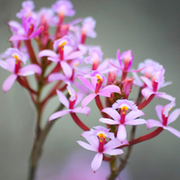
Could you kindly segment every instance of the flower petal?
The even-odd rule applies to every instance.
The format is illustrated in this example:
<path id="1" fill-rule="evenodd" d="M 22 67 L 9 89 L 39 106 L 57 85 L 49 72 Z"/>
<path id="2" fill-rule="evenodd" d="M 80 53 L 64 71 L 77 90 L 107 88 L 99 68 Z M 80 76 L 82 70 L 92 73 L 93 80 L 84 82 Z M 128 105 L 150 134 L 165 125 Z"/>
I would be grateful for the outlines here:
<path id="1" fill-rule="evenodd" d="M 42 70 L 41 69 L 38 65 L 33 64 L 29 64 L 31 65 L 28 65 L 24 67 L 23 67 L 20 69 L 19 70 L 18 75 L 23 76 L 31 75 L 35 73 L 40 74 L 41 74 Z"/>
<path id="2" fill-rule="evenodd" d="M 50 82 L 58 80 L 63 80 L 63 81 L 67 80 L 67 77 L 65 75 L 58 73 L 53 73 L 49 75 L 48 78 L 49 83 Z"/>
<path id="3" fill-rule="evenodd" d="M 119 155 L 123 153 L 124 153 L 122 149 L 110 149 L 112 150 L 108 150 L 105 152 L 103 153 L 110 155 Z"/>
<path id="4" fill-rule="evenodd" d="M 39 28 L 30 35 L 28 39 L 31 39 L 38 35 L 44 30 L 44 26 L 40 26 Z"/>
<path id="5" fill-rule="evenodd" d="M 157 98 L 161 98 L 166 99 L 170 101 L 171 101 L 175 98 L 174 97 L 168 94 L 161 92 L 156 92 L 155 95 Z"/>
<path id="6" fill-rule="evenodd" d="M 100 118 L 99 120 L 100 122 L 112 125 L 116 125 L 120 123 L 117 121 L 111 120 L 113 119 L 105 118 Z"/>
<path id="7" fill-rule="evenodd" d="M 78 144 L 84 148 L 91 151 L 96 151 L 96 149 L 92 146 L 89 144 L 82 141 L 77 141 Z"/>
<path id="8" fill-rule="evenodd" d="M 134 111 L 131 111 L 126 115 L 125 120 L 126 122 L 129 121 L 133 120 L 141 116 L 146 115 L 142 112 L 144 111 L 138 110 Z"/>
<path id="9" fill-rule="evenodd" d="M 103 92 L 109 92 L 109 93 L 113 92 L 120 93 L 120 88 L 118 86 L 114 85 L 109 85 L 107 86 L 106 86 L 102 89 L 100 90 L 101 94 Z"/>
<path id="10" fill-rule="evenodd" d="M 14 35 L 10 37 L 9 41 L 23 40 L 28 40 L 26 39 L 28 38 L 23 35 Z"/>
<path id="11" fill-rule="evenodd" d="M 67 62 L 63 61 L 60 62 L 60 63 L 64 73 L 68 78 L 71 78 L 72 74 L 72 69 Z"/>
<path id="12" fill-rule="evenodd" d="M 82 107 L 84 108 L 80 107 L 76 107 L 78 108 L 75 108 L 71 111 L 75 113 L 79 113 L 86 114 L 88 116 L 91 109 L 88 107 Z"/>
<path id="13" fill-rule="evenodd" d="M 93 171 L 94 172 L 98 171 L 96 170 L 99 169 L 99 167 L 100 167 L 102 163 L 103 155 L 102 153 L 97 153 L 93 159 L 92 164 L 91 162 L 91 167 Z"/>
<path id="14" fill-rule="evenodd" d="M 94 92 L 94 88 L 93 87 L 89 81 L 83 77 L 80 76 L 78 77 L 83 84 L 93 92 Z"/>
<path id="15" fill-rule="evenodd" d="M 81 107 L 84 107 L 92 101 L 97 95 L 98 94 L 93 93 L 91 94 L 90 94 L 83 99 L 81 103 Z"/>
<path id="16" fill-rule="evenodd" d="M 155 108 L 155 110 L 160 121 L 162 122 L 162 112 L 163 106 L 161 105 L 157 105 Z"/>
<path id="17" fill-rule="evenodd" d="M 146 99 L 148 99 L 153 93 L 154 95 L 154 91 L 151 91 L 153 90 L 148 87 L 147 87 L 143 89 L 142 90 L 141 92 Z"/>
<path id="18" fill-rule="evenodd" d="M 103 153 L 109 154 L 109 151 L 122 145 L 119 139 L 117 138 L 110 140 L 109 142 L 104 145 L 104 149 Z"/>
<path id="19" fill-rule="evenodd" d="M 83 99 L 84 95 L 82 92 L 77 92 L 77 98 L 74 106 L 78 105 L 81 100 Z"/>
<path id="20" fill-rule="evenodd" d="M 148 119 L 146 125 L 148 129 L 152 128 L 153 127 L 163 127 L 162 123 L 156 120 L 150 119 Z"/>
<path id="21" fill-rule="evenodd" d="M 135 125 L 146 124 L 146 121 L 143 119 L 135 119 L 137 120 L 133 120 L 131 121 L 125 122 L 125 125 Z"/>
<path id="22" fill-rule="evenodd" d="M 54 120 L 65 115 L 69 113 L 69 110 L 61 110 L 63 111 L 59 111 L 54 113 L 49 117 L 49 121 Z"/>
<path id="23" fill-rule="evenodd" d="M 126 140 L 127 135 L 125 125 L 124 124 L 120 124 L 118 128 L 117 137 L 120 141 L 120 142 L 124 142 L 122 141 Z"/>
<path id="24" fill-rule="evenodd" d="M 151 80 L 144 76 L 142 76 L 140 77 L 149 88 L 152 89 L 152 84 Z"/>
<path id="25" fill-rule="evenodd" d="M 58 58 L 58 56 L 54 51 L 50 50 L 44 50 L 40 51 L 38 55 L 38 59 L 42 57 L 46 57 L 44 56 L 51 57 Z"/>
<path id="26" fill-rule="evenodd" d="M 180 138 L 180 131 L 177 130 L 169 126 L 163 128 L 167 130 L 170 132 L 179 138 Z"/>
<path id="27" fill-rule="evenodd" d="M 4 82 L 2 86 L 2 88 L 4 92 L 5 93 L 10 90 L 10 89 L 15 81 L 17 77 L 17 75 L 15 74 L 11 74 Z"/>
<path id="28" fill-rule="evenodd" d="M 85 53 L 81 51 L 76 51 L 74 52 L 73 52 L 66 57 L 65 59 L 68 60 L 74 59 L 79 57 L 83 55 Z"/>
<path id="29" fill-rule="evenodd" d="M 168 120 L 168 124 L 172 123 L 173 122 L 177 119 L 180 114 L 180 109 L 177 109 L 175 110 L 169 115 Z"/>
<path id="30" fill-rule="evenodd" d="M 61 91 L 57 90 L 56 91 L 58 95 L 59 101 L 68 108 L 69 108 L 69 102 L 66 97 Z"/>
<path id="31" fill-rule="evenodd" d="M 101 111 L 111 116 L 114 120 L 119 121 L 120 119 L 120 115 L 119 114 L 115 109 L 108 107 L 109 108 L 105 108 Z"/>

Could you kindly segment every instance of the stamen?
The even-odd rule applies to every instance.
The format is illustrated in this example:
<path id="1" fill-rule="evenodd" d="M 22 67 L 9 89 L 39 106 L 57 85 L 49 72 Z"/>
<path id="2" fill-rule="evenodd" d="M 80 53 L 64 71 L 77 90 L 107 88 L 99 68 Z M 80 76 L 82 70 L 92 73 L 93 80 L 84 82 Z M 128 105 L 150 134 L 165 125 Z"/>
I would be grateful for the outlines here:
<path id="1" fill-rule="evenodd" d="M 98 135 L 100 142 L 104 142 L 103 141 L 105 138 L 105 134 L 101 133 L 98 134 Z"/>
<path id="2" fill-rule="evenodd" d="M 61 48 L 67 44 L 67 42 L 66 41 L 62 42 L 60 45 L 59 43 L 59 49 L 61 46 Z"/>
<path id="3" fill-rule="evenodd" d="M 100 74 L 96 74 L 97 79 L 97 83 L 100 83 L 101 82 L 102 84 L 103 80 L 103 79 L 101 75 Z"/>
<path id="4" fill-rule="evenodd" d="M 125 114 L 128 109 L 128 107 L 126 106 L 122 106 L 121 109 L 123 114 Z"/>
<path id="5" fill-rule="evenodd" d="M 15 62 L 20 61 L 21 61 L 20 56 L 18 54 L 14 54 L 12 55 L 17 61 Z"/>

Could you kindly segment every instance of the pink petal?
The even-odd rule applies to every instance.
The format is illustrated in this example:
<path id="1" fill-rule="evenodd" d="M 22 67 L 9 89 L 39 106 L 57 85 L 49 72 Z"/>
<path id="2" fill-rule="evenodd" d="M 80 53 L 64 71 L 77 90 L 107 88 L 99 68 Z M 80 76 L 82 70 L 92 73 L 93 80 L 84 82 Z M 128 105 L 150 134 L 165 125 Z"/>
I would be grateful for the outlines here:
<path id="1" fill-rule="evenodd" d="M 90 94 L 83 99 L 81 103 L 81 106 L 84 107 L 92 101 L 97 95 L 98 94 L 93 93 L 91 94 Z"/>
<path id="2" fill-rule="evenodd" d="M 163 127 L 162 123 L 156 120 L 150 119 L 148 120 L 147 121 L 146 125 L 148 129 L 152 128 L 153 127 Z"/>
<path id="3" fill-rule="evenodd" d="M 105 91 L 97 93 L 97 94 L 101 96 L 110 97 L 111 95 L 111 93 Z"/>
<path id="4" fill-rule="evenodd" d="M 170 81 L 169 81 L 164 83 L 160 86 L 163 87 L 164 87 L 173 83 Z"/>
<path id="5" fill-rule="evenodd" d="M 41 69 L 38 65 L 32 64 L 28 65 L 24 67 L 23 67 L 19 70 L 18 75 L 23 76 L 31 75 L 35 73 L 40 74 L 41 74 L 42 70 Z"/>
<path id="6" fill-rule="evenodd" d="M 89 143 L 93 148 L 94 146 L 95 151 L 97 151 L 99 145 L 99 141 L 97 137 L 98 136 L 91 136 L 89 133 L 89 131 L 86 131 L 82 133 L 81 136 L 83 136 Z"/>
<path id="7" fill-rule="evenodd" d="M 156 92 L 155 95 L 156 97 L 166 99 L 170 101 L 171 101 L 175 98 L 174 97 L 168 94 L 161 92 Z"/>
<path id="8" fill-rule="evenodd" d="M 0 60 L 0 66 L 5 69 L 7 70 L 8 69 L 8 65 L 7 62 Z"/>
<path id="9" fill-rule="evenodd" d="M 144 111 L 138 110 L 134 111 L 131 111 L 126 115 L 125 120 L 126 122 L 129 121 L 133 120 L 141 116 L 146 115 L 142 112 Z"/>
<path id="10" fill-rule="evenodd" d="M 78 82 L 73 82 L 73 84 L 77 89 L 82 90 L 80 91 L 86 94 L 89 94 L 89 89 L 85 86 L 81 84 Z"/>
<path id="11" fill-rule="evenodd" d="M 153 92 L 150 88 L 147 87 L 143 89 L 142 90 L 141 92 L 146 99 L 148 99 L 153 93 L 154 95 L 154 90 Z"/>
<path id="12" fill-rule="evenodd" d="M 72 53 L 65 58 L 67 60 L 69 60 L 77 58 L 83 55 L 85 53 L 81 51 L 76 51 Z"/>
<path id="13" fill-rule="evenodd" d="M 74 109 L 70 112 L 79 113 L 86 114 L 88 116 L 91 109 L 88 107 L 83 107 L 85 108 L 79 107 L 78 107 Z"/>
<path id="14" fill-rule="evenodd" d="M 49 117 L 49 121 L 54 120 L 65 115 L 69 113 L 69 110 L 61 110 L 63 111 L 59 111 L 54 113 Z"/>
<path id="15" fill-rule="evenodd" d="M 177 119 L 180 114 L 180 109 L 177 109 L 175 110 L 169 115 L 168 120 L 168 124 L 172 123 L 173 122 Z"/>
<path id="16" fill-rule="evenodd" d="M 58 56 L 54 51 L 50 50 L 44 50 L 40 51 L 38 55 L 38 59 L 42 57 L 47 57 L 45 56 L 49 57 L 60 58 Z"/>
<path id="17" fill-rule="evenodd" d="M 96 149 L 92 146 L 87 143 L 86 143 L 82 141 L 77 141 L 78 144 L 84 148 L 91 151 L 96 151 Z"/>
<path id="18" fill-rule="evenodd" d="M 48 78 L 49 83 L 50 82 L 58 80 L 63 80 L 63 81 L 67 80 L 67 77 L 65 75 L 58 73 L 53 73 L 49 75 Z"/>
<path id="19" fill-rule="evenodd" d="M 149 88 L 152 89 L 152 84 L 151 80 L 144 76 L 142 76 L 140 77 Z"/>
<path id="20" fill-rule="evenodd" d="M 90 82 L 86 79 L 80 76 L 78 77 L 83 84 L 93 92 L 94 92 L 94 89 Z"/>
<path id="21" fill-rule="evenodd" d="M 38 35 L 44 30 L 44 26 L 40 26 L 39 28 L 30 35 L 28 39 L 31 39 Z"/>
<path id="22" fill-rule="evenodd" d="M 60 62 L 60 63 L 64 73 L 66 76 L 66 77 L 71 78 L 72 74 L 72 69 L 67 62 L 63 61 Z"/>
<path id="23" fill-rule="evenodd" d="M 77 98 L 74 106 L 78 105 L 81 100 L 83 99 L 84 95 L 83 93 L 79 92 L 77 94 Z"/>
<path id="24" fill-rule="evenodd" d="M 120 120 L 120 116 L 118 112 L 114 109 L 107 107 L 109 108 L 105 108 L 101 111 L 111 116 L 114 120 L 119 121 Z"/>
<path id="25" fill-rule="evenodd" d="M 116 125 L 120 123 L 117 121 L 111 120 L 113 119 L 105 118 L 100 118 L 99 121 L 106 124 Z"/>
<path id="26" fill-rule="evenodd" d="M 4 92 L 5 93 L 10 90 L 10 89 L 15 81 L 17 77 L 17 75 L 15 74 L 11 74 L 4 82 L 2 86 L 2 88 Z"/>
<path id="27" fill-rule="evenodd" d="M 10 37 L 9 41 L 13 41 L 22 40 L 27 40 L 28 38 L 23 35 L 14 35 Z"/>
<path id="28" fill-rule="evenodd" d="M 91 162 L 91 167 L 93 171 L 94 172 L 98 171 L 96 170 L 99 169 L 99 167 L 100 167 L 102 163 L 103 155 L 102 153 L 97 153 L 93 159 L 92 164 Z"/>
<path id="29" fill-rule="evenodd" d="M 100 90 L 100 92 L 109 92 L 109 93 L 113 92 L 120 93 L 120 88 L 118 86 L 114 85 L 109 85 Z"/>
<path id="30" fill-rule="evenodd" d="M 117 138 L 115 138 L 109 141 L 109 142 L 104 145 L 104 149 L 103 153 L 110 154 L 108 152 L 113 149 L 122 145 L 119 139 Z"/>
<path id="31" fill-rule="evenodd" d="M 123 153 L 124 153 L 122 149 L 113 149 L 109 150 L 109 149 L 105 151 L 107 152 L 104 151 L 105 154 L 112 155 L 119 155 Z"/>
<path id="32" fill-rule="evenodd" d="M 169 126 L 163 128 L 167 130 L 170 132 L 179 138 L 180 138 L 180 131 L 177 130 Z"/>
<path id="33" fill-rule="evenodd" d="M 117 137 L 120 141 L 120 142 L 124 142 L 122 141 L 126 140 L 127 135 L 125 125 L 124 124 L 120 124 L 118 128 Z"/>
<path id="34" fill-rule="evenodd" d="M 62 91 L 57 90 L 56 91 L 58 95 L 59 101 L 67 108 L 69 108 L 69 102 L 65 95 L 61 92 Z"/>
<path id="35" fill-rule="evenodd" d="M 146 121 L 143 119 L 135 119 L 137 120 L 133 120 L 131 121 L 125 122 L 125 125 L 135 125 L 146 124 Z"/>
<path id="36" fill-rule="evenodd" d="M 160 121 L 162 122 L 162 112 L 163 106 L 161 105 L 157 105 L 155 108 L 155 110 Z"/>

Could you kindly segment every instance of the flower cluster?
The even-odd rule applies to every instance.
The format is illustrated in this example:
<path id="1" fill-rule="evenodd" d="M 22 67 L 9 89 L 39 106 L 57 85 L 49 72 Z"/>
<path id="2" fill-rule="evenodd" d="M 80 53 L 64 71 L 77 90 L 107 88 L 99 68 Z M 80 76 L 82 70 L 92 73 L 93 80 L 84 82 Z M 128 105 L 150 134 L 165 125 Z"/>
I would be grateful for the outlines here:
<path id="1" fill-rule="evenodd" d="M 41 133 L 47 132 L 45 128 L 57 119 L 69 113 L 75 122 L 84 132 L 80 135 L 85 138 L 88 143 L 81 141 L 76 141 L 79 145 L 88 150 L 97 152 L 91 164 L 94 173 L 100 167 L 103 160 L 111 163 L 118 160 L 118 156 L 123 153 L 122 148 L 131 146 L 154 137 L 160 133 L 164 128 L 180 138 L 180 132 L 169 126 L 169 124 L 177 119 L 180 114 L 180 109 L 177 109 L 169 115 L 169 110 L 175 106 L 175 97 L 160 91 L 161 88 L 172 83 L 170 82 L 164 82 L 165 69 L 158 62 L 148 59 L 140 63 L 137 69 L 133 69 L 133 54 L 130 49 L 120 54 L 120 50 L 117 51 L 116 59 L 106 58 L 104 60 L 102 50 L 100 46 L 86 45 L 86 41 L 87 37 L 95 38 L 97 35 L 95 31 L 96 21 L 91 17 L 82 18 L 76 19 L 70 22 L 65 22 L 65 16 L 74 16 L 75 11 L 71 2 L 67 0 L 59 0 L 53 4 L 51 8 L 43 8 L 38 11 L 34 11 L 35 7 L 33 1 L 29 0 L 22 3 L 22 9 L 16 14 L 17 18 L 21 19 L 22 23 L 13 20 L 8 22 L 8 26 L 12 33 L 10 40 L 12 46 L 0 55 L 0 66 L 12 73 L 4 82 L 2 88 L 4 92 L 9 91 L 16 80 L 17 82 L 29 92 L 33 102 L 37 109 L 38 115 L 36 131 L 36 140 L 41 137 Z M 94 126 L 92 129 L 85 125 L 77 115 L 78 112 L 86 115 L 92 113 L 90 107 L 86 106 L 94 99 L 101 116 L 97 121 L 101 122 L 102 126 Z M 145 115 L 142 109 L 151 102 L 153 98 L 162 98 L 169 101 L 166 106 L 157 105 L 155 109 L 160 121 L 150 119 L 146 120 Z M 61 104 L 61 108 L 53 112 L 48 119 L 46 127 L 41 126 L 41 118 L 44 108 L 50 99 L 57 95 Z M 134 128 L 139 125 L 146 125 L 148 129 L 154 127 L 158 127 L 156 130 L 150 133 L 136 139 L 133 137 L 129 138 L 126 128 L 127 125 Z M 37 84 L 37 89 L 32 88 L 26 76 L 34 74 Z M 139 93 L 135 101 L 129 100 L 129 95 L 134 88 L 139 88 Z M 43 99 L 41 95 L 45 87 L 51 83 L 51 88 Z M 37 44 L 36 52 L 31 43 L 33 39 Z M 55 30 L 53 34 L 50 33 L 50 28 Z M 24 64 L 29 60 L 28 65 Z M 105 103 L 101 100 L 105 98 Z"/>

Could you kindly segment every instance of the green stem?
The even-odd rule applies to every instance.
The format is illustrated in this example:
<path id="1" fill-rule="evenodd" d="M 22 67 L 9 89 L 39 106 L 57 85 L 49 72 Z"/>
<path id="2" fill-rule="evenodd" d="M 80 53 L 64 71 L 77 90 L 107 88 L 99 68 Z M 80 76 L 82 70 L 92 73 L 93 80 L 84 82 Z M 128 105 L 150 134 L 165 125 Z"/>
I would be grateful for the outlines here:
<path id="1" fill-rule="evenodd" d="M 55 124 L 56 120 L 52 120 L 54 121 L 47 121 L 47 122 L 43 130 L 41 130 L 41 133 L 40 131 L 38 138 L 36 135 L 31 153 L 29 163 L 29 173 L 28 180 L 35 180 L 36 171 L 37 171 L 38 160 L 40 159 L 42 152 L 42 148 L 46 139 L 46 138 L 54 124 Z M 64 107 L 64 106 L 62 103 L 60 106 L 55 112 L 63 109 Z"/>

